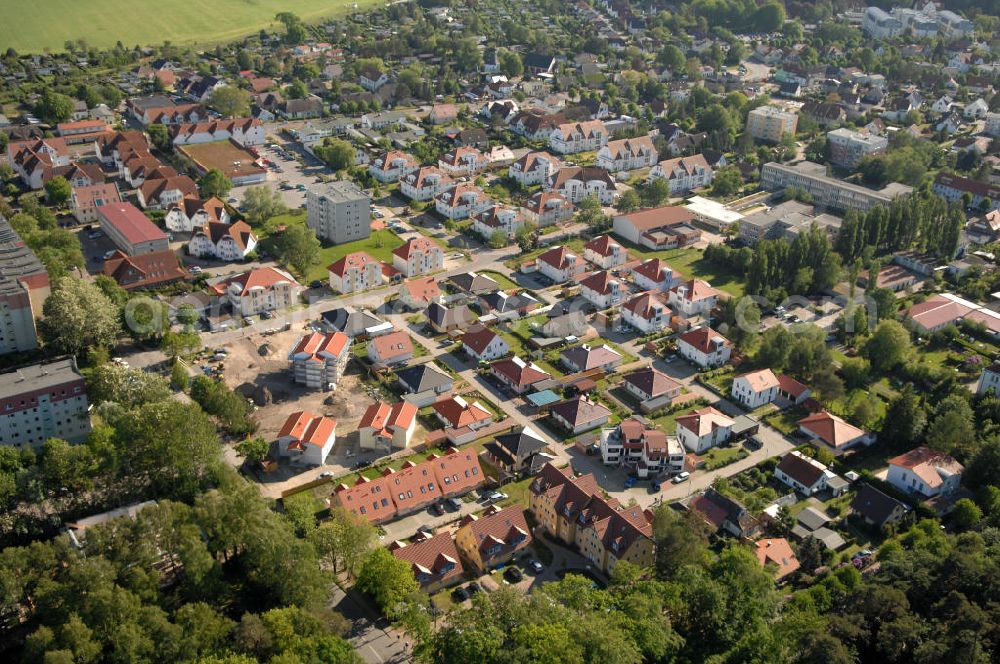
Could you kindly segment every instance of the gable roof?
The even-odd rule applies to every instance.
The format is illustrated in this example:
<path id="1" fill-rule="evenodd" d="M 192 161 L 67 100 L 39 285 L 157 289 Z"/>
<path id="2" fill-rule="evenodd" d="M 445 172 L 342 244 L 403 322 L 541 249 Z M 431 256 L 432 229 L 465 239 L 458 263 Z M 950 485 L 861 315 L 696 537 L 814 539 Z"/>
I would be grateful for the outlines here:
<path id="1" fill-rule="evenodd" d="M 396 558 L 410 563 L 418 581 L 430 582 L 434 581 L 447 583 L 451 579 L 460 577 L 464 572 L 462 564 L 454 541 L 450 532 L 445 531 L 430 537 L 418 535 L 412 543 L 394 542 L 388 548 Z"/>
<path id="2" fill-rule="evenodd" d="M 639 231 L 648 231 L 657 229 L 667 226 L 672 226 L 692 222 L 695 216 L 686 206 L 663 206 L 619 216 L 615 218 L 622 218 Z"/>
<path id="3" fill-rule="evenodd" d="M 218 293 L 225 293 L 229 285 L 236 284 L 242 287 L 239 296 L 245 296 L 254 288 L 270 289 L 280 283 L 288 283 L 293 287 L 299 287 L 298 282 L 288 273 L 275 267 L 264 267 L 253 269 L 244 273 L 219 282 L 212 288 Z"/>
<path id="4" fill-rule="evenodd" d="M 779 383 L 778 379 L 770 369 L 762 369 L 737 376 L 737 379 L 743 379 L 748 383 L 751 390 L 756 393 L 779 387 Z"/>
<path id="5" fill-rule="evenodd" d="M 775 468 L 805 487 L 812 487 L 825 476 L 826 468 L 821 463 L 796 452 L 790 452 L 781 459 Z"/>
<path id="6" fill-rule="evenodd" d="M 900 508 L 904 511 L 910 510 L 906 505 L 889 496 L 867 483 L 862 485 L 851 504 L 851 510 L 879 525 L 885 524 L 892 516 L 895 511 Z"/>
<path id="7" fill-rule="evenodd" d="M 460 395 L 435 402 L 431 407 L 454 428 L 472 426 L 491 419 L 492 414 L 477 402 L 469 403 Z"/>
<path id="8" fill-rule="evenodd" d="M 650 280 L 656 283 L 669 280 L 672 276 L 673 270 L 666 262 L 658 258 L 653 258 L 645 261 L 638 266 L 633 268 L 632 272 L 645 277 Z"/>
<path id="9" fill-rule="evenodd" d="M 529 426 L 525 426 L 519 431 L 498 435 L 495 439 L 484 446 L 487 451 L 507 465 L 514 465 L 517 459 L 525 459 L 546 449 L 547 444 L 536 431 Z"/>
<path id="10" fill-rule="evenodd" d="M 708 282 L 698 279 L 692 279 L 672 287 L 671 292 L 676 293 L 685 300 L 693 302 L 698 302 L 712 297 L 716 297 L 720 295 L 720 291 L 712 287 Z"/>
<path id="11" fill-rule="evenodd" d="M 298 411 L 289 415 L 278 434 L 278 438 L 291 437 L 301 446 L 310 445 L 323 447 L 334 433 L 337 423 L 335 419 L 315 414 L 309 411 Z"/>
<path id="12" fill-rule="evenodd" d="M 384 335 L 380 335 L 369 341 L 374 348 L 376 355 L 383 361 L 414 353 L 414 348 L 412 340 L 408 334 L 404 331 L 397 331 Z"/>
<path id="13" fill-rule="evenodd" d="M 300 360 L 313 360 L 320 361 L 332 357 L 340 358 L 350 345 L 350 338 L 340 331 L 327 334 L 317 332 L 303 335 L 292 350 L 290 354 L 292 358 Z"/>
<path id="14" fill-rule="evenodd" d="M 469 328 L 463 335 L 461 339 L 462 344 L 476 354 L 481 355 L 493 340 L 499 336 L 495 331 L 482 325 L 476 325 Z"/>
<path id="15" fill-rule="evenodd" d="M 700 438 L 711 433 L 718 428 L 732 427 L 735 421 L 713 407 L 709 406 L 704 408 L 695 410 L 676 418 L 676 425 L 686 429 Z"/>
<path id="16" fill-rule="evenodd" d="M 550 374 L 534 363 L 527 363 L 518 356 L 493 361 L 490 366 L 493 371 L 505 377 L 514 385 L 520 387 L 534 384 L 551 378 Z"/>
<path id="17" fill-rule="evenodd" d="M 397 379 L 406 385 L 414 392 L 421 392 L 445 386 L 451 386 L 454 382 L 451 376 L 438 369 L 433 363 L 424 363 L 401 369 L 395 372 Z"/>

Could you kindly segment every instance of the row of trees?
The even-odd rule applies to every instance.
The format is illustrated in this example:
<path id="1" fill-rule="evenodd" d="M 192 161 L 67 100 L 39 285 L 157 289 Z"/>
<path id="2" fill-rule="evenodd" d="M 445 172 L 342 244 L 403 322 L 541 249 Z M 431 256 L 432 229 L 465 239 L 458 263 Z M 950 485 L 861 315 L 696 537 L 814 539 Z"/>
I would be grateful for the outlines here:
<path id="1" fill-rule="evenodd" d="M 836 250 L 846 263 L 907 249 L 931 252 L 943 258 L 952 258 L 958 247 L 960 232 L 964 226 L 965 216 L 959 207 L 949 205 L 941 196 L 919 193 L 910 196 L 898 197 L 887 207 L 877 206 L 863 214 L 852 210 L 845 215 L 836 242 Z"/>

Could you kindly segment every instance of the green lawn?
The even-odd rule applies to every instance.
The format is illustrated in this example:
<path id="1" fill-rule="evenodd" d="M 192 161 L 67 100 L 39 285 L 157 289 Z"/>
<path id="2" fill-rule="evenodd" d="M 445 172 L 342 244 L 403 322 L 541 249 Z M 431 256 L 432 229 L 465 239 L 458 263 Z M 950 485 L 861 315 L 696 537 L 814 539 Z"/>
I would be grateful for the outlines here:
<path id="1" fill-rule="evenodd" d="M 502 290 L 507 290 L 515 289 L 519 288 L 516 283 L 506 276 L 498 272 L 490 270 L 483 270 L 478 273 L 493 279 L 498 283 Z"/>
<path id="2" fill-rule="evenodd" d="M 158 45 L 168 40 L 176 45 L 200 45 L 230 40 L 265 29 L 272 29 L 278 25 L 274 18 L 277 13 L 285 11 L 293 12 L 305 21 L 316 21 L 324 17 L 351 12 L 356 3 L 360 8 L 384 3 L 372 0 L 216 0 L 210 4 L 188 0 L 166 0 L 160 3 L 149 0 L 133 0 L 127 3 L 116 0 L 97 0 L 87 3 L 78 3 L 71 0 L 46 0 L 40 3 L 4 2 L 4 20 L 0 22 L 0 43 L 21 53 L 38 53 L 44 50 L 62 51 L 66 41 L 84 39 L 88 45 L 103 48 L 112 47 L 119 39 L 128 49 L 135 45 Z"/>
<path id="3" fill-rule="evenodd" d="M 740 446 L 734 446 L 725 448 L 713 448 L 701 456 L 705 461 L 705 470 L 713 470 L 733 463 L 749 454 L 746 449 Z"/>
<path id="4" fill-rule="evenodd" d="M 328 281 L 328 274 L 327 267 L 349 253 L 364 251 L 377 259 L 392 264 L 392 251 L 402 245 L 403 241 L 390 230 L 384 229 L 378 231 L 374 231 L 369 238 L 349 243 L 324 247 L 320 250 L 320 258 L 316 265 L 303 277 L 305 283 L 318 279 L 324 282 Z M 294 211 L 287 214 L 270 219 L 261 230 L 261 237 L 265 238 L 274 233 L 279 226 L 286 226 L 306 223 L 306 217 L 304 212 Z"/>
<path id="5" fill-rule="evenodd" d="M 708 261 L 703 258 L 703 250 L 692 247 L 651 252 L 637 247 L 636 252 L 642 253 L 644 258 L 658 257 L 664 260 L 677 272 L 688 278 L 697 278 L 707 281 L 714 287 L 739 298 L 745 294 L 745 281 L 743 275 L 725 266 Z"/>

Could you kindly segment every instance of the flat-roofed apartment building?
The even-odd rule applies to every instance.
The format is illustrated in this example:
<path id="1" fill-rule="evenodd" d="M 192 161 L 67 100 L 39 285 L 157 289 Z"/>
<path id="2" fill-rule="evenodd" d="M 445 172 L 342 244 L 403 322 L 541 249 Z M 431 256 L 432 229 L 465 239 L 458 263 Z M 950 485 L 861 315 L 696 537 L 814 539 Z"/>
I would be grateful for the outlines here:
<path id="1" fill-rule="evenodd" d="M 70 357 L 49 362 L 25 366 L 0 374 L 0 444 L 24 447 L 40 448 L 49 438 L 59 438 L 72 442 L 79 442 L 85 439 L 91 429 L 84 379 L 78 369 L 74 358 Z"/>
<path id="2" fill-rule="evenodd" d="M 749 111 L 746 129 L 754 139 L 778 143 L 785 133 L 795 135 L 798 117 L 795 113 L 788 112 L 773 106 L 762 106 Z"/>
<path id="3" fill-rule="evenodd" d="M 367 238 L 370 234 L 370 209 L 371 199 L 353 183 L 348 181 L 334 181 L 317 190 L 309 189 L 306 196 L 307 218 L 307 225 L 314 230 L 319 238 L 337 244 L 341 244 Z"/>
<path id="4" fill-rule="evenodd" d="M 47 270 L 34 253 L 23 241 L 7 220 L 0 214 L 0 354 L 31 350 L 38 347 L 38 342 L 35 318 L 41 315 L 42 307 L 50 292 L 50 284 Z"/>
<path id="5" fill-rule="evenodd" d="M 772 162 L 765 164 L 761 172 L 761 184 L 763 188 L 773 191 L 783 190 L 789 187 L 801 189 L 809 193 L 816 205 L 841 210 L 856 210 L 865 212 L 878 205 L 888 206 L 895 197 L 912 193 L 912 187 L 898 183 L 891 183 L 882 189 L 877 191 L 829 176 L 824 165 L 807 161 L 788 165 Z"/>
<path id="6" fill-rule="evenodd" d="M 847 168 L 856 168 L 865 157 L 884 153 L 888 150 L 888 139 L 884 137 L 855 131 L 845 128 L 839 128 L 827 133 L 827 139 L 830 146 L 831 158 L 831 163 Z"/>

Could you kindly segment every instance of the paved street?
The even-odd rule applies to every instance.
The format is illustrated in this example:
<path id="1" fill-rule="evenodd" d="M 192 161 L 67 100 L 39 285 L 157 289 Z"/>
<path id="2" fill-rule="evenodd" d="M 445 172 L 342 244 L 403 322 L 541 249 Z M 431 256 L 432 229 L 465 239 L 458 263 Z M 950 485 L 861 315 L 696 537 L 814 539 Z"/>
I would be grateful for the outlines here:
<path id="1" fill-rule="evenodd" d="M 370 664 L 379 664 L 386 663 L 401 664 L 412 661 L 409 652 L 409 643 L 401 633 L 392 627 L 386 619 L 377 613 L 359 593 L 352 588 L 345 592 L 340 586 L 334 585 L 331 594 L 330 607 L 352 622 L 352 629 L 346 638 L 360 656 Z"/>

